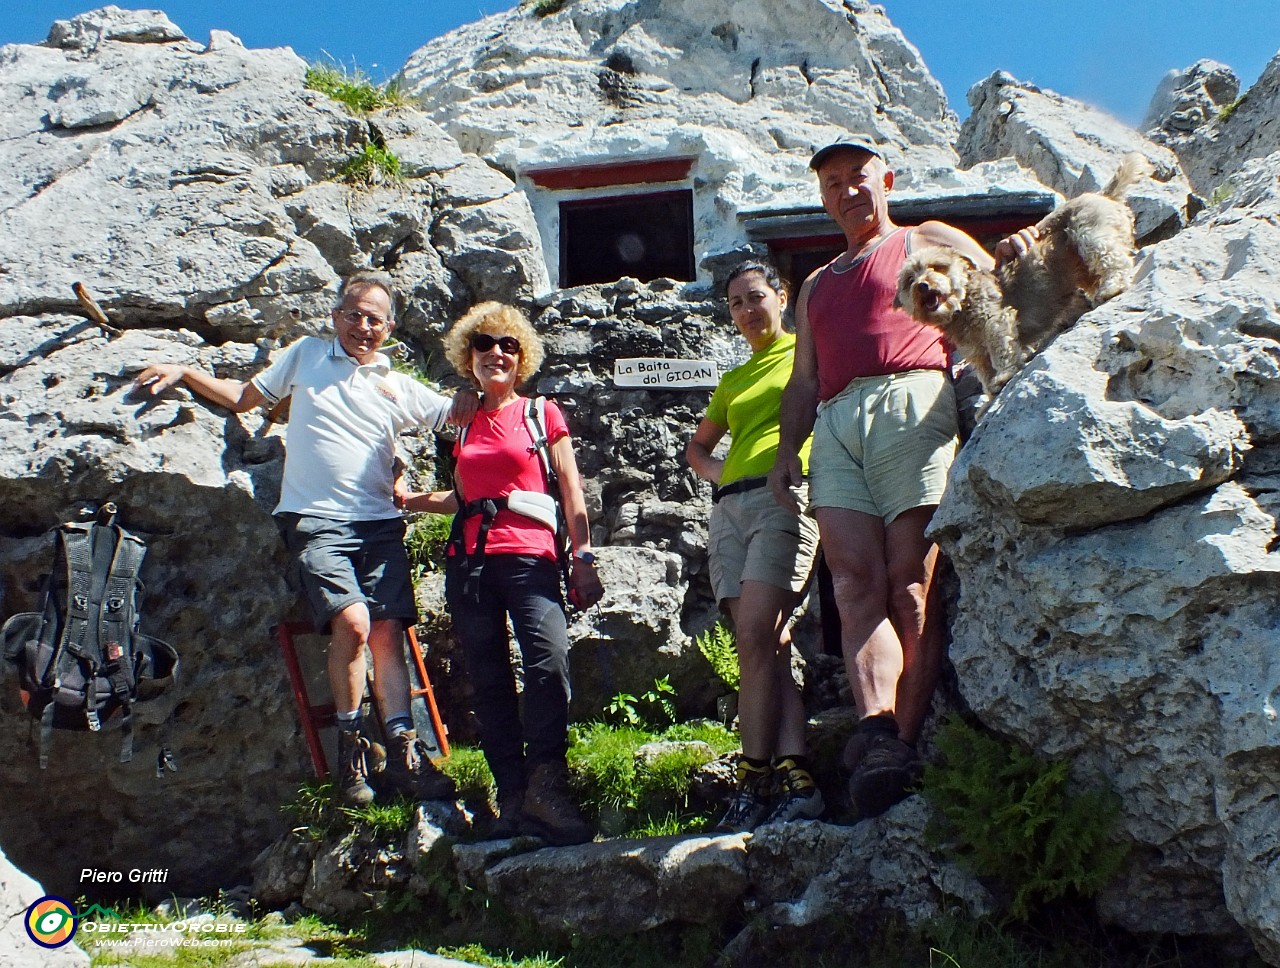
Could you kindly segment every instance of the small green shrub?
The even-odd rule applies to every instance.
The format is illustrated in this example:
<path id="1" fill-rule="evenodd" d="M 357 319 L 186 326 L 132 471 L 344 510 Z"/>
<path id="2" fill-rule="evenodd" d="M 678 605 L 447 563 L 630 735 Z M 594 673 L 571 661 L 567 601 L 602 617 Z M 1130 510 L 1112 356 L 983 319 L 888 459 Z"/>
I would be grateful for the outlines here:
<path id="1" fill-rule="evenodd" d="M 305 75 L 304 84 L 307 88 L 318 91 L 345 105 L 354 112 L 364 113 L 403 104 L 406 100 L 393 81 L 381 86 L 375 84 L 358 68 L 349 71 L 338 65 L 313 64 L 308 67 Z"/>
<path id="2" fill-rule="evenodd" d="M 417 517 L 408 528 L 405 539 L 406 548 L 410 563 L 414 583 L 420 580 L 424 572 L 442 570 L 444 565 L 444 552 L 452 524 L 452 517 L 448 515 L 434 514 L 424 514 Z"/>
<path id="3" fill-rule="evenodd" d="M 713 628 L 702 633 L 695 638 L 695 643 L 700 652 L 708 661 L 716 675 L 731 689 L 736 693 L 740 687 L 740 671 L 734 635 L 722 623 L 718 622 Z"/>
<path id="4" fill-rule="evenodd" d="M 1013 918 L 1025 921 L 1038 906 L 1074 891 L 1085 898 L 1097 893 L 1116 875 L 1127 853 L 1127 846 L 1115 844 L 1111 834 L 1121 803 L 1111 790 L 1094 790 L 1072 795 L 1069 791 L 1068 763 L 1061 760 L 1045 762 L 1017 746 L 992 737 L 952 717 L 941 727 L 937 739 L 941 762 L 926 766 L 922 792 L 934 807 L 933 839 L 978 875 L 1003 884 L 1011 894 L 1009 910 Z"/>
<path id="5" fill-rule="evenodd" d="M 606 720 L 620 726 L 645 727 L 660 729 L 674 725 L 677 713 L 674 701 L 676 691 L 669 681 L 669 676 L 665 676 L 655 679 L 651 688 L 639 696 L 624 692 L 618 692 L 604 708 Z"/>
<path id="6" fill-rule="evenodd" d="M 548 16 L 557 12 L 567 5 L 568 0 L 527 0 L 526 5 L 530 12 L 540 18 Z"/>
<path id="7" fill-rule="evenodd" d="M 360 152 L 348 159 L 340 168 L 338 172 L 339 178 L 359 187 L 370 188 L 389 182 L 397 182 L 401 180 L 401 166 L 399 158 L 384 146 L 369 142 L 363 146 Z"/>

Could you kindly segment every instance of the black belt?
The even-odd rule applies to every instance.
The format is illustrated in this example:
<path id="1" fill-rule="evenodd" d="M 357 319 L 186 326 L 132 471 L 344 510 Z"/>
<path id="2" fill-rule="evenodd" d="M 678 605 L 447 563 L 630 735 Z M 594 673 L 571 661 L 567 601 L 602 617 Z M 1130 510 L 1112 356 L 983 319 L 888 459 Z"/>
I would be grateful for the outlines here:
<path id="1" fill-rule="evenodd" d="M 723 498 L 733 494 L 746 492 L 766 486 L 768 482 L 767 476 L 740 479 L 722 487 L 713 485 L 713 503 L 717 503 Z"/>

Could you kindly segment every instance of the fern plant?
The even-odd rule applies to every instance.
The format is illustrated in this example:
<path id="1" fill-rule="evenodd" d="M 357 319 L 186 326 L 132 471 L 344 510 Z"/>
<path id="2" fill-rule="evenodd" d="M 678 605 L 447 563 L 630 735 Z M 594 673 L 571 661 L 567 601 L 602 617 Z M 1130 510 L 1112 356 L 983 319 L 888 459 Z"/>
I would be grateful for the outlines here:
<path id="1" fill-rule="evenodd" d="M 740 687 L 740 671 L 734 634 L 722 623 L 718 622 L 713 628 L 702 633 L 695 638 L 696 647 L 708 661 L 718 678 L 736 693 Z"/>
<path id="2" fill-rule="evenodd" d="M 1043 761 L 1024 749 L 978 731 L 955 717 L 945 722 L 937 736 L 940 763 L 926 766 L 922 791 L 935 810 L 929 833 L 937 844 L 980 876 L 1004 885 L 1011 894 L 1009 913 L 1016 920 L 1027 920 L 1035 908 L 1073 891 L 1084 897 L 1095 895 L 1118 873 L 1129 847 L 1115 842 L 1111 834 L 1120 809 L 1120 799 L 1109 789 L 1070 792 L 1069 765 L 1065 760 Z"/>

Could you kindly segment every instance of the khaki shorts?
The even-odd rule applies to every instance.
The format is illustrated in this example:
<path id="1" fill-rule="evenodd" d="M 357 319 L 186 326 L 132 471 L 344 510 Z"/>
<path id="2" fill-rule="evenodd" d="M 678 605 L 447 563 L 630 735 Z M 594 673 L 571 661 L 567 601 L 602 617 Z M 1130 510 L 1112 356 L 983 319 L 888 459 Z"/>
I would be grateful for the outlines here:
<path id="1" fill-rule="evenodd" d="M 756 581 L 801 594 L 809 579 L 818 545 L 818 530 L 813 519 L 792 513 L 777 505 L 768 486 L 728 495 L 713 506 L 709 529 L 710 579 L 717 602 L 740 596 L 742 581 Z"/>
<path id="2" fill-rule="evenodd" d="M 878 516 L 887 524 L 904 511 L 940 502 L 958 445 L 956 401 L 948 375 L 936 370 L 914 370 L 893 374 L 853 379 L 847 388 L 820 407 L 814 430 L 810 461 L 810 508 L 844 508 Z"/>

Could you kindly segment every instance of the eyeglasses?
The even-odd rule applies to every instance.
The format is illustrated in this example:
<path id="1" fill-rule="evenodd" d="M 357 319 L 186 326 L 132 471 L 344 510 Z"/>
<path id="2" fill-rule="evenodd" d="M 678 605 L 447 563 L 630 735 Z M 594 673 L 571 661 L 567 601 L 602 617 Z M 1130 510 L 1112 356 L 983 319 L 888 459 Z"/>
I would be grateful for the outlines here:
<path id="1" fill-rule="evenodd" d="M 372 330 L 380 330 L 388 327 L 388 321 L 378 316 L 353 310 L 342 310 L 337 313 L 347 324 L 353 327 L 365 324 Z"/>
<path id="2" fill-rule="evenodd" d="M 496 344 L 502 352 L 508 355 L 517 355 L 521 350 L 521 344 L 515 337 L 509 336 L 496 337 L 485 333 L 476 333 L 471 338 L 471 347 L 478 352 L 486 352 L 492 349 Z"/>

